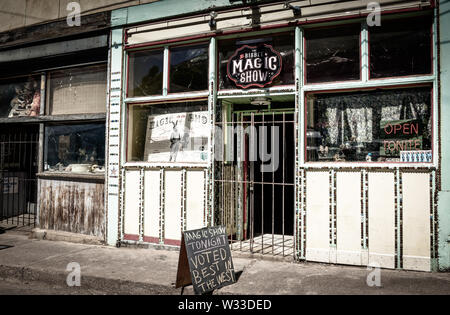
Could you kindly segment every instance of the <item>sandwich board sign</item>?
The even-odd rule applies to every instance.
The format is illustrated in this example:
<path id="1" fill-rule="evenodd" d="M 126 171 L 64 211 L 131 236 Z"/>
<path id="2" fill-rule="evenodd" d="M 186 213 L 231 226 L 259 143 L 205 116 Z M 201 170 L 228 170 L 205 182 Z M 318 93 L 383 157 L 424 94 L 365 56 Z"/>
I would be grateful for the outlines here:
<path id="1" fill-rule="evenodd" d="M 186 231 L 183 233 L 178 266 L 176 288 L 184 287 L 191 284 L 193 285 L 194 291 L 197 295 L 209 293 L 215 290 L 236 282 L 236 278 L 227 236 L 225 227 L 221 226 L 216 226 L 196 230 Z"/>

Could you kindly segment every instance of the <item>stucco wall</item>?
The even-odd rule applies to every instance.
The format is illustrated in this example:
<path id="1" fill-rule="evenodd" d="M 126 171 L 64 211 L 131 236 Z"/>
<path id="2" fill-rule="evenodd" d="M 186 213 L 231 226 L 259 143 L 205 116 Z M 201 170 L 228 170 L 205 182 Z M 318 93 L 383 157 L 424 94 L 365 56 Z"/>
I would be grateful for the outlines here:
<path id="1" fill-rule="evenodd" d="M 74 1 L 80 3 L 82 14 L 89 14 L 142 4 L 158 1 L 159 0 L 132 0 L 130 1 L 118 0 L 34 0 L 1 0 L 0 9 L 0 32 L 8 31 L 13 29 L 40 23 L 61 19 L 68 15 L 67 4 Z"/>

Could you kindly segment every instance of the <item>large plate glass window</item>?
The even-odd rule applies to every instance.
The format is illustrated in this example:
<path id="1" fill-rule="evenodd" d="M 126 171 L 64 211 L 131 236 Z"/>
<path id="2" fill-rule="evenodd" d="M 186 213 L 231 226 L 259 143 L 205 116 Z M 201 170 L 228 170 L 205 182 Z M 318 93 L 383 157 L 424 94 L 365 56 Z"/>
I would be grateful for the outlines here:
<path id="1" fill-rule="evenodd" d="M 52 172 L 92 173 L 101 173 L 104 171 L 105 155 L 105 122 L 99 123 L 68 124 L 50 125 L 46 125 L 45 130 L 44 171 Z"/>
<path id="2" fill-rule="evenodd" d="M 412 19 L 389 21 L 382 20 L 382 26 L 374 26 L 369 28 L 370 62 L 370 77 L 374 79 L 399 76 L 418 75 L 432 74 L 432 36 L 431 32 L 432 26 L 432 20 L 428 17 L 421 17 Z"/>
<path id="3" fill-rule="evenodd" d="M 415 87 L 409 88 L 368 91 L 333 93 L 314 93 L 306 95 L 307 112 L 306 149 L 307 161 L 342 162 L 362 161 L 367 162 L 432 162 L 432 92 L 430 87 Z"/>
<path id="4" fill-rule="evenodd" d="M 207 90 L 208 86 L 208 70 L 209 66 L 208 59 L 208 45 L 202 44 L 202 45 L 177 47 L 170 49 L 170 77 L 169 92 L 173 93 L 198 91 Z"/>
<path id="5" fill-rule="evenodd" d="M 356 25 L 333 28 L 327 28 L 308 30 L 305 31 L 306 70 L 306 83 L 317 83 L 337 81 L 360 80 L 360 24 Z"/>
<path id="6" fill-rule="evenodd" d="M 164 52 L 163 49 L 144 51 L 129 52 L 129 63 L 128 86 L 127 90 L 128 92 L 128 97 L 140 97 L 156 95 L 162 95 L 163 83 L 163 70 Z"/>
<path id="7" fill-rule="evenodd" d="M 208 113 L 208 105 L 206 99 L 205 101 L 169 103 L 146 105 L 129 105 L 127 160 L 129 162 L 144 162 L 167 163 L 181 162 L 184 163 L 205 163 L 207 160 L 208 147 L 210 132 L 210 119 Z"/>
<path id="8" fill-rule="evenodd" d="M 228 76 L 228 66 L 231 57 L 235 57 L 239 59 L 242 55 L 244 61 L 239 68 L 240 75 L 244 75 L 249 74 L 251 79 L 257 73 L 259 80 L 261 75 L 268 78 L 263 86 L 268 87 L 290 85 L 294 84 L 294 67 L 295 63 L 294 48 L 294 33 L 290 32 L 281 34 L 273 34 L 270 36 L 255 38 L 243 38 L 241 37 L 219 41 L 219 89 L 236 89 L 247 88 L 246 85 L 240 86 L 239 82 L 235 82 Z M 281 62 L 273 65 L 274 68 L 272 73 L 263 72 L 263 73 L 257 71 L 265 65 L 269 64 L 270 60 L 277 56 L 281 56 Z M 255 51 L 246 50 L 246 46 L 251 48 L 256 47 Z M 266 63 L 264 57 L 268 57 L 268 62 Z M 281 69 L 276 68 L 281 66 Z"/>
<path id="9" fill-rule="evenodd" d="M 0 118 L 11 117 L 26 117 L 39 116 L 41 103 L 41 81 L 40 76 L 30 76 L 26 77 L 12 79 L 8 79 L 0 81 Z"/>
<path id="10" fill-rule="evenodd" d="M 107 66 L 103 64 L 95 66 L 66 69 L 49 73 L 48 78 L 49 95 L 48 110 L 48 115 L 79 114 L 102 113 L 106 112 L 106 104 Z"/>

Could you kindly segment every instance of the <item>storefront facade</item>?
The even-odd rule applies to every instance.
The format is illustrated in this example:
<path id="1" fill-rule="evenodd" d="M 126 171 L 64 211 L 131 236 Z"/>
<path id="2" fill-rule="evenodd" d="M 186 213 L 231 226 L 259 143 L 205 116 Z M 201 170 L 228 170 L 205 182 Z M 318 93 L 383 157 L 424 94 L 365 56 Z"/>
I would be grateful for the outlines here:
<path id="1" fill-rule="evenodd" d="M 230 5 L 230 1 L 216 1 L 214 9 L 207 1 L 195 1 L 189 9 L 174 1 L 167 1 L 112 11 L 110 90 L 107 118 L 108 140 L 106 191 L 108 244 L 148 244 L 179 246 L 182 231 L 211 225 L 226 225 L 233 250 L 309 261 L 366 266 L 375 263 L 384 268 L 429 271 L 448 269 L 448 213 L 444 210 L 446 193 L 442 174 L 448 149 L 441 143 L 446 112 L 440 88 L 449 82 L 439 75 L 448 64 L 438 62 L 447 46 L 440 45 L 438 30 L 448 24 L 433 1 L 381 1 L 381 26 L 374 25 L 368 4 L 351 1 L 330 2 L 294 1 L 287 7 L 284 2 Z"/>
<path id="2" fill-rule="evenodd" d="M 81 234 L 92 238 L 100 243 L 105 241 L 106 234 L 105 229 L 105 149 L 108 58 L 110 13 L 100 13 L 86 17 L 83 25 L 76 29 L 69 26 L 65 19 L 11 30 L 2 34 L 0 57 L 0 100 L 1 110 L 0 119 L 1 163 L 0 167 L 2 194 L 1 199 L 0 224 L 9 228 L 35 228 Z"/>

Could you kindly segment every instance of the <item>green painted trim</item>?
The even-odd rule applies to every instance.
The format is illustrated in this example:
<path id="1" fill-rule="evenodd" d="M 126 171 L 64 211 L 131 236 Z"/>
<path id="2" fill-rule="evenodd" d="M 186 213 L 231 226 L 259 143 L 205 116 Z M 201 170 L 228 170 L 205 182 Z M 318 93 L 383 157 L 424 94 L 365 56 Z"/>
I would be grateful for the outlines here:
<path id="1" fill-rule="evenodd" d="M 203 11 L 224 9 L 233 7 L 237 7 L 237 5 L 230 5 L 229 0 L 216 0 L 212 1 L 208 0 L 189 0 L 189 5 L 186 5 L 186 1 L 174 0 L 165 0 L 120 9 L 112 11 L 111 16 L 111 24 L 113 28 L 116 27 L 147 22 L 160 19 L 190 14 L 195 14 Z M 238 6 L 243 6 L 240 2 Z"/>

